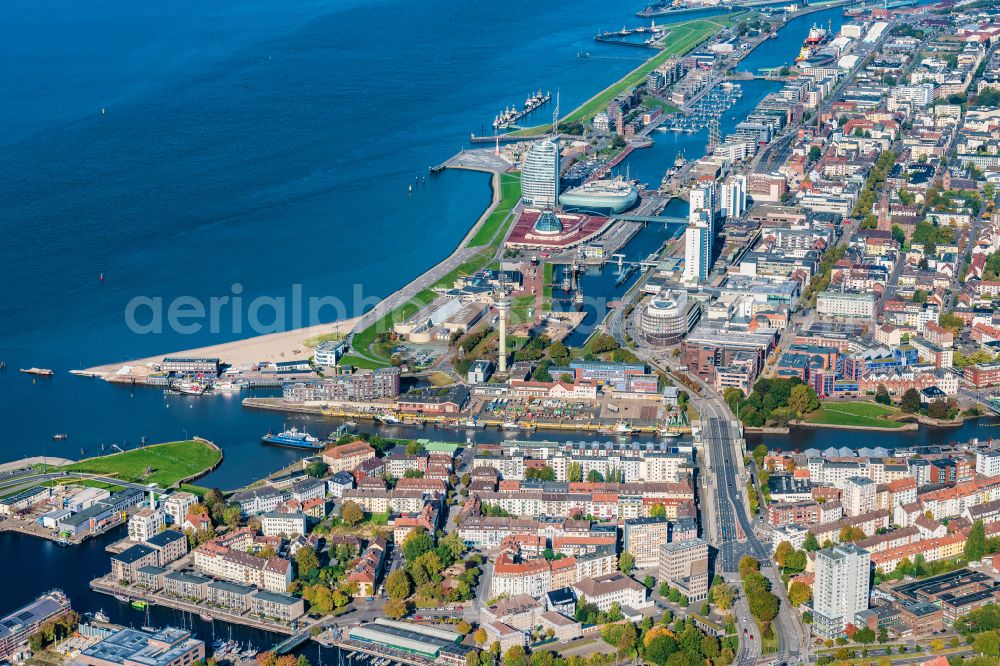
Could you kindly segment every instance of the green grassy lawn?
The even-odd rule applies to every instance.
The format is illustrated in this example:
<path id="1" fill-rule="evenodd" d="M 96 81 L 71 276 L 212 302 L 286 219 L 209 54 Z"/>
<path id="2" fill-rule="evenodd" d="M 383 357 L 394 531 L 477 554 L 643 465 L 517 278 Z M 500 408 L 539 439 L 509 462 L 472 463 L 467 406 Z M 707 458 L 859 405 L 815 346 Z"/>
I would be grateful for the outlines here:
<path id="1" fill-rule="evenodd" d="M 187 483 L 183 483 L 179 485 L 178 489 L 184 491 L 189 492 L 202 499 L 208 493 L 210 489 L 205 487 Z"/>
<path id="2" fill-rule="evenodd" d="M 659 107 L 665 115 L 678 112 L 680 109 L 663 100 L 648 96 L 643 98 L 643 104 L 648 107 Z"/>
<path id="3" fill-rule="evenodd" d="M 859 426 L 871 426 L 893 428 L 901 427 L 905 424 L 890 419 L 899 412 L 896 409 L 873 403 L 863 402 L 824 402 L 819 409 L 806 416 L 806 421 L 813 423 L 836 425 Z"/>
<path id="4" fill-rule="evenodd" d="M 545 263 L 543 270 L 543 309 L 549 312 L 552 308 L 552 297 L 553 287 L 552 283 L 554 274 L 554 265 L 550 263 Z"/>
<path id="5" fill-rule="evenodd" d="M 469 247 L 479 247 L 490 245 L 497 247 L 499 243 L 497 232 L 502 229 L 505 233 L 508 226 L 504 224 L 508 219 L 511 212 L 518 202 L 521 195 L 521 173 L 505 173 L 500 175 L 500 200 L 492 213 L 485 221 L 469 243 Z"/>
<path id="6" fill-rule="evenodd" d="M 76 485 L 93 488 L 105 489 L 112 493 L 123 491 L 124 487 L 99 481 L 89 479 L 71 478 L 62 478 L 48 481 L 42 484 L 47 487 L 54 487 L 58 485 Z"/>
<path id="7" fill-rule="evenodd" d="M 510 323 L 515 324 L 523 323 L 529 321 L 528 312 L 529 308 L 533 307 L 535 303 L 535 295 L 525 295 L 511 298 Z"/>
<path id="8" fill-rule="evenodd" d="M 344 335 L 340 333 L 331 333 L 327 334 L 323 334 L 307 338 L 303 343 L 304 347 L 313 348 L 325 342 L 335 341 L 343 339 Z"/>
<path id="9" fill-rule="evenodd" d="M 72 472 L 82 472 L 105 475 L 136 483 L 155 483 L 164 488 L 169 487 L 181 480 L 209 469 L 221 459 L 221 454 L 204 442 L 190 440 L 153 445 L 121 453 L 83 460 L 60 469 Z"/>

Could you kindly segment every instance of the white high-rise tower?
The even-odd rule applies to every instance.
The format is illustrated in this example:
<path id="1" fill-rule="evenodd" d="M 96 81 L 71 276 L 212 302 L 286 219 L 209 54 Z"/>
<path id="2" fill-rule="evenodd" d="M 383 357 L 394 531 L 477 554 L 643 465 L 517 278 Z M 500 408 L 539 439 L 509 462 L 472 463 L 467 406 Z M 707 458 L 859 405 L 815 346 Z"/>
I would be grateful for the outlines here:
<path id="1" fill-rule="evenodd" d="M 746 211 L 747 203 L 747 179 L 745 175 L 741 174 L 735 174 L 728 177 L 724 182 L 722 186 L 720 209 L 719 214 L 726 219 L 737 219 L 743 216 Z"/>
<path id="2" fill-rule="evenodd" d="M 815 567 L 816 575 L 813 591 L 814 625 L 817 635 L 830 639 L 840 636 L 848 624 L 854 623 L 857 612 L 868 608 L 870 585 L 870 553 L 848 542 L 832 548 L 816 551 Z"/>
<path id="3" fill-rule="evenodd" d="M 522 175 L 522 198 L 525 205 L 540 208 L 555 208 L 558 202 L 559 186 L 559 166 L 560 160 L 558 142 L 546 138 L 532 145 L 525 159 Z"/>
<path id="4" fill-rule="evenodd" d="M 699 284 L 707 281 L 711 267 L 713 232 L 711 221 L 706 211 L 702 209 L 685 231 L 685 266 L 683 274 L 683 281 L 692 284 Z"/>
<path id="5" fill-rule="evenodd" d="M 710 223 L 714 224 L 717 206 L 717 184 L 713 181 L 708 183 L 703 183 L 692 187 L 689 193 L 689 221 L 693 223 L 700 219 L 702 211 L 706 212 Z"/>

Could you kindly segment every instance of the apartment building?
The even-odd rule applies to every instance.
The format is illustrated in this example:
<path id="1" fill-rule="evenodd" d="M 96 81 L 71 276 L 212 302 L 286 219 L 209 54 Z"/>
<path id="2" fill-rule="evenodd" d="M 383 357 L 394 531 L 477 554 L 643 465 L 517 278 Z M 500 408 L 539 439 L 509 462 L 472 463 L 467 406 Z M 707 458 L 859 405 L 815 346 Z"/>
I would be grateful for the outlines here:
<path id="1" fill-rule="evenodd" d="M 589 578 L 579 581 L 572 586 L 579 600 L 584 600 L 597 606 L 600 611 L 608 611 L 613 603 L 617 603 L 620 607 L 638 610 L 651 606 L 653 602 L 647 598 L 647 588 L 633 579 L 620 573 L 616 572 L 595 578 Z"/>
<path id="2" fill-rule="evenodd" d="M 659 547 L 659 582 L 666 582 L 688 597 L 689 601 L 700 601 L 707 597 L 709 579 L 708 560 L 708 544 L 698 537 L 684 540 L 665 543 Z"/>
<path id="3" fill-rule="evenodd" d="M 650 518 L 638 518 L 625 520 L 623 524 L 623 550 L 633 555 L 635 567 L 639 569 L 658 566 L 660 558 L 660 546 L 668 542 L 670 524 L 666 518 Z"/>

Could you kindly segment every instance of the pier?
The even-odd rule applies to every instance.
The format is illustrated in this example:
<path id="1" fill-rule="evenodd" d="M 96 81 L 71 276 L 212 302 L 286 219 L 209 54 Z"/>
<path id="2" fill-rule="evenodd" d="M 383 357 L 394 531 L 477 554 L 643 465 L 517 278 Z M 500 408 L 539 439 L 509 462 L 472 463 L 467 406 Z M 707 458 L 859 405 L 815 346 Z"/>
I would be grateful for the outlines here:
<path id="1" fill-rule="evenodd" d="M 429 168 L 430 174 L 436 174 L 448 168 L 470 170 L 491 173 L 502 173 L 510 169 L 513 165 L 505 159 L 491 150 L 485 149 L 464 149 L 444 162 Z"/>
<path id="2" fill-rule="evenodd" d="M 309 640 L 310 636 L 310 631 L 302 631 L 287 638 L 273 647 L 271 651 L 277 655 L 280 656 L 288 653 Z"/>

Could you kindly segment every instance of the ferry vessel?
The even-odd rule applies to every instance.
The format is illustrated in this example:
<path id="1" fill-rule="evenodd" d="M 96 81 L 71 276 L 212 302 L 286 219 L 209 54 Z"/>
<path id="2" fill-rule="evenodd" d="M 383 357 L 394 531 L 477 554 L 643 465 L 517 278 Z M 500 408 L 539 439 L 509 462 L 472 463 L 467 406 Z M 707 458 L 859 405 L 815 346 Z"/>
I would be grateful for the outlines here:
<path id="1" fill-rule="evenodd" d="M 43 376 L 51 376 L 55 373 L 50 369 L 33 367 L 25 369 L 20 369 L 21 374 L 22 373 Z"/>
<path id="2" fill-rule="evenodd" d="M 615 179 L 598 180 L 592 181 L 566 191 L 559 198 L 561 205 L 566 209 L 576 209 L 591 212 L 613 213 L 617 214 L 634 206 L 638 199 L 638 192 L 634 185 L 619 175 Z"/>
<path id="3" fill-rule="evenodd" d="M 389 425 L 397 424 L 402 423 L 400 419 L 394 415 L 389 413 L 385 413 L 381 414 L 377 414 L 375 418 L 378 422 Z"/>
<path id="4" fill-rule="evenodd" d="M 304 431 L 299 431 L 294 427 L 277 434 L 269 433 L 261 438 L 262 443 L 293 448 L 302 448 L 316 450 L 322 449 L 325 445 L 320 440 Z"/>

